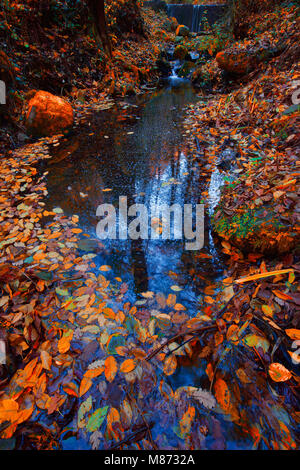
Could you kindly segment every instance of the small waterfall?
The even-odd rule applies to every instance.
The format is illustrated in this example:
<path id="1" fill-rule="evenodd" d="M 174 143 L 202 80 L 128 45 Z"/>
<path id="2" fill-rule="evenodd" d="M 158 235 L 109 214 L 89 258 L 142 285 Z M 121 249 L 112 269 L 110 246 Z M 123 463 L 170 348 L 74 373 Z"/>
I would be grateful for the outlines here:
<path id="1" fill-rule="evenodd" d="M 185 25 L 189 27 L 190 31 L 195 32 L 199 32 L 203 30 L 203 22 L 204 14 L 206 11 L 206 17 L 210 25 L 212 25 L 221 18 L 224 12 L 224 5 L 209 5 L 171 4 L 167 4 L 167 13 L 169 17 L 175 17 L 179 24 Z"/>

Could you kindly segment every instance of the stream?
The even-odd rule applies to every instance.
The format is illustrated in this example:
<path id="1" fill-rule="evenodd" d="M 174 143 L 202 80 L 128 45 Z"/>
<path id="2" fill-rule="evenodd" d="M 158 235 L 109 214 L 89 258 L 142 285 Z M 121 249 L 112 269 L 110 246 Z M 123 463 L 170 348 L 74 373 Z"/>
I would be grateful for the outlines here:
<path id="1" fill-rule="evenodd" d="M 220 187 L 223 179 L 217 167 L 213 171 L 209 188 L 199 178 L 197 165 L 190 159 L 184 141 L 184 130 L 182 124 L 184 108 L 198 99 L 189 81 L 174 76 L 165 88 L 137 99 L 120 104 L 91 118 L 86 129 L 81 133 L 66 140 L 58 147 L 52 149 L 53 158 L 48 163 L 47 185 L 48 189 L 47 208 L 61 207 L 67 216 L 79 215 L 79 227 L 91 238 L 81 245 L 84 251 L 92 251 L 93 241 L 97 238 L 96 229 L 99 218 L 95 215 L 99 204 L 113 204 L 118 210 L 119 198 L 126 196 L 128 204 L 144 204 L 148 209 L 152 205 L 193 204 L 193 208 L 201 202 L 204 189 L 209 191 L 209 214 L 218 201 Z M 150 291 L 168 293 L 175 280 L 167 276 L 170 270 L 176 273 L 176 283 L 183 288 L 185 299 L 197 303 L 197 292 L 200 281 L 195 280 L 195 272 L 201 276 L 214 281 L 222 274 L 222 265 L 211 234 L 209 220 L 205 219 L 205 241 L 202 252 L 212 257 L 200 261 L 194 256 L 196 252 L 185 250 L 185 239 L 157 240 L 103 240 L 104 248 L 94 260 L 97 266 L 110 265 L 114 275 L 122 278 L 130 287 L 132 302 L 142 292 Z"/>
<path id="2" fill-rule="evenodd" d="M 102 265 L 109 265 L 112 269 L 104 275 L 109 279 L 120 278 L 127 284 L 126 300 L 132 303 L 142 300 L 141 294 L 149 291 L 168 295 L 176 285 L 177 300 L 186 306 L 188 315 L 195 316 L 203 304 L 203 289 L 223 278 L 224 260 L 212 236 L 209 219 L 219 198 L 223 177 L 216 166 L 211 173 L 210 183 L 201 178 L 197 159 L 192 159 L 186 144 L 188 137 L 183 125 L 185 108 L 199 99 L 188 80 L 180 79 L 173 73 L 165 87 L 116 104 L 111 108 L 89 116 L 84 124 L 76 130 L 76 134 L 65 139 L 51 149 L 52 158 L 47 161 L 47 181 L 48 195 L 45 202 L 48 210 L 61 206 L 66 216 L 79 215 L 79 226 L 85 234 L 79 244 L 82 253 L 98 253 L 94 260 L 96 273 Z M 152 203 L 169 205 L 186 203 L 196 205 L 205 199 L 202 195 L 204 189 L 209 196 L 206 201 L 204 247 L 199 251 L 186 251 L 184 239 L 175 239 L 121 240 L 101 240 L 102 246 L 100 250 L 96 230 L 99 219 L 96 215 L 97 207 L 101 204 L 113 204 L 117 209 L 120 197 L 127 197 L 128 204 L 140 203 L 149 208 Z M 179 366 L 170 379 L 170 383 L 174 388 L 186 385 L 199 385 L 205 370 L 197 363 Z M 64 449 L 89 449 L 89 445 L 84 440 L 72 437 L 64 442 Z M 157 420 L 152 433 L 160 433 L 160 426 Z"/>

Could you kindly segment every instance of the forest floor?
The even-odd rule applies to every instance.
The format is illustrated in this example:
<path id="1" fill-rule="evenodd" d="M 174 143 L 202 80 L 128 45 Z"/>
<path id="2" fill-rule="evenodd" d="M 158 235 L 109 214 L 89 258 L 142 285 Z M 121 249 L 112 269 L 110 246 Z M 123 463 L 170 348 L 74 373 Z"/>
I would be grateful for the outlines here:
<path id="1" fill-rule="evenodd" d="M 1 367 L 0 387 L 0 448 L 59 449 L 61 437 L 86 435 L 92 448 L 225 448 L 224 422 L 229 423 L 229 436 L 237 430 L 241 442 L 250 440 L 251 448 L 274 449 L 294 449 L 299 447 L 299 360 L 295 345 L 300 340 L 299 289 L 297 283 L 300 268 L 296 250 L 299 233 L 296 217 L 298 200 L 299 138 L 296 127 L 299 122 L 299 109 L 293 107 L 292 97 L 300 77 L 294 12 L 286 8 L 277 14 L 253 18 L 255 26 L 244 41 L 247 45 L 270 30 L 287 31 L 287 50 L 267 63 L 262 62 L 253 73 L 229 84 L 229 92 L 210 94 L 188 109 L 185 122 L 192 158 L 199 163 L 202 177 L 209 179 L 210 171 L 206 166 L 218 158 L 225 145 L 235 149 L 235 161 L 230 161 L 234 176 L 225 186 L 213 223 L 228 259 L 227 272 L 222 291 L 216 295 L 207 289 L 204 309 L 194 318 L 187 319 L 184 308 L 174 292 L 167 297 L 152 292 L 146 293 L 142 307 L 123 301 L 128 286 L 118 278 L 109 281 L 106 276 L 109 266 L 102 266 L 98 275 L 94 273 L 93 253 L 79 255 L 78 246 L 83 235 L 76 215 L 68 219 L 59 208 L 45 211 L 43 199 L 47 192 L 45 177 L 36 170 L 39 161 L 50 158 L 49 146 L 58 144 L 60 136 L 45 138 L 10 151 L 0 161 L 1 252 L 0 265 L 1 299 L 0 334 L 6 345 L 8 362 Z M 108 71 L 107 88 L 88 82 L 89 70 L 81 81 L 87 85 L 84 95 L 73 88 L 68 97 L 77 110 L 77 126 L 94 108 L 105 109 L 113 104 L 108 94 L 117 86 L 120 93 L 130 86 L 136 87 L 137 76 L 148 75 L 143 84 L 158 76 L 153 66 L 161 47 L 171 42 L 174 34 L 161 33 L 162 18 L 147 12 L 146 25 L 156 25 L 150 48 L 148 38 L 138 50 L 133 42 L 126 41 L 114 52 L 115 63 Z M 193 358 L 195 354 L 203 360 L 202 388 L 187 386 L 173 390 L 167 381 L 182 361 Z M 154 441 L 148 419 L 149 408 L 161 418 L 161 437 Z M 179 442 L 170 444 L 165 440 L 171 427 Z M 10 128 L 4 138 L 6 149 L 14 137 Z M 75 415 L 76 429 L 67 426 Z M 216 86 L 223 79 L 217 71 Z M 15 58 L 21 70 L 23 58 Z M 216 62 L 212 59 L 211 70 L 216 71 Z M 240 49 L 242 41 L 231 45 Z M 23 134 L 22 122 L 16 122 Z"/>

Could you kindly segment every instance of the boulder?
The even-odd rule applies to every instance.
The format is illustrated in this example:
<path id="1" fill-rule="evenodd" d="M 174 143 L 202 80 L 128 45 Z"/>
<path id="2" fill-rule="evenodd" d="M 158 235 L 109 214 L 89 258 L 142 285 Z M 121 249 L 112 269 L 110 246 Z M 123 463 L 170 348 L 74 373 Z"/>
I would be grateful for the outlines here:
<path id="1" fill-rule="evenodd" d="M 260 62 L 268 61 L 278 53 L 279 49 L 270 45 L 269 47 L 260 47 L 228 49 L 220 52 L 216 55 L 216 59 L 218 64 L 220 68 L 230 74 L 235 75 L 243 75 L 248 73 L 255 69 Z"/>
<path id="2" fill-rule="evenodd" d="M 251 53 L 246 50 L 240 50 L 227 50 L 219 52 L 216 56 L 217 62 L 220 68 L 230 74 L 239 75 L 243 75 L 253 70 L 257 64 L 256 55 L 255 53 Z"/>
<path id="3" fill-rule="evenodd" d="M 176 36 L 188 37 L 190 33 L 190 31 L 188 27 L 184 25 L 179 25 L 176 30 Z"/>
<path id="4" fill-rule="evenodd" d="M 179 36 L 175 37 L 174 43 L 177 44 L 181 44 L 183 40 L 183 37 L 182 36 Z"/>
<path id="5" fill-rule="evenodd" d="M 218 85 L 221 81 L 221 75 L 222 73 L 215 60 L 210 61 L 205 62 L 207 63 L 197 65 L 196 69 L 193 71 L 191 79 L 192 82 L 195 87 L 203 88 L 211 90 L 213 87 Z"/>
<path id="6" fill-rule="evenodd" d="M 187 55 L 188 55 L 188 51 L 186 47 L 182 45 L 177 45 L 175 48 L 173 55 L 174 59 L 183 60 L 184 60 Z"/>
<path id="7" fill-rule="evenodd" d="M 28 133 L 37 137 L 54 135 L 63 132 L 72 126 L 74 121 L 74 116 L 72 106 L 65 100 L 46 91 L 36 91 L 30 98 L 28 105 L 28 110 L 26 116 L 26 128 Z"/>

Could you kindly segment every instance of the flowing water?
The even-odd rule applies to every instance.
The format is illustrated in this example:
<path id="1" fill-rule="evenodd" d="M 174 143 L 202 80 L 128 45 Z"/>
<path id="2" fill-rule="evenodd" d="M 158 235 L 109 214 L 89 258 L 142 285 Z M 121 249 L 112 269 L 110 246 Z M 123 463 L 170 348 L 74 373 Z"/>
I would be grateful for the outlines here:
<path id="1" fill-rule="evenodd" d="M 119 276 L 128 286 L 127 299 L 134 303 L 145 291 L 160 292 L 168 295 L 175 284 L 183 289 L 177 293 L 178 301 L 187 306 L 187 312 L 193 317 L 199 309 L 199 303 L 203 297 L 203 288 L 210 283 L 214 284 L 223 275 L 224 263 L 212 236 L 209 219 L 218 199 L 223 178 L 217 168 L 212 169 L 210 182 L 201 178 L 199 165 L 207 166 L 207 161 L 200 163 L 200 159 L 192 158 L 186 143 L 189 136 L 183 128 L 184 108 L 199 99 L 188 81 L 180 79 L 173 74 L 166 87 L 143 96 L 114 105 L 111 109 L 90 115 L 73 136 L 66 139 L 52 149 L 52 159 L 47 161 L 47 185 L 48 189 L 47 210 L 60 206 L 67 215 L 79 214 L 79 225 L 90 238 L 83 237 L 80 247 L 84 252 L 97 252 L 97 257 L 93 259 L 97 269 L 102 265 L 112 266 L 110 273 L 105 273 L 112 278 Z M 208 257 L 199 257 L 197 252 L 185 250 L 185 240 L 103 240 L 103 249 L 98 248 L 96 229 L 99 218 L 95 215 L 99 204 L 108 203 L 118 207 L 120 197 L 127 197 L 128 204 L 141 203 L 148 207 L 153 203 L 162 204 L 196 204 L 204 199 L 202 194 L 205 189 L 208 195 L 208 207 L 205 218 L 205 242 L 201 253 Z M 199 364 L 182 365 L 171 378 L 170 383 L 174 388 L 184 385 L 199 384 L 205 371 Z M 81 439 L 70 438 L 63 443 L 65 449 L 89 448 L 89 444 Z M 160 433 L 159 417 L 153 429 L 154 436 Z"/>
<path id="2" fill-rule="evenodd" d="M 194 5 L 188 4 L 184 5 L 180 4 L 167 4 L 167 13 L 169 17 L 175 17 L 179 24 L 189 27 L 190 31 L 195 32 L 199 32 L 204 30 L 204 23 L 206 19 L 210 25 L 212 25 L 221 18 L 224 13 L 224 5 Z"/>
<path id="3" fill-rule="evenodd" d="M 202 201 L 202 190 L 208 189 L 211 209 L 217 202 L 219 188 L 222 181 L 219 171 L 215 168 L 209 189 L 199 179 L 198 168 L 189 157 L 183 135 L 182 116 L 185 106 L 196 101 L 197 97 L 190 83 L 174 76 L 170 80 L 168 86 L 138 100 L 119 104 L 92 117 L 79 134 L 65 141 L 58 147 L 52 150 L 53 157 L 48 164 L 48 208 L 61 207 L 67 215 L 78 214 L 80 219 L 80 228 L 93 239 L 97 238 L 96 229 L 99 219 L 96 215 L 97 207 L 103 203 L 113 204 L 118 212 L 119 198 L 127 197 L 128 208 L 131 204 L 144 204 L 150 211 L 151 205 L 193 204 L 193 208 Z M 193 302 L 197 302 L 197 290 L 202 277 L 216 279 L 222 272 L 222 265 L 219 261 L 209 227 L 209 220 L 206 218 L 205 245 L 202 251 L 213 256 L 199 262 L 193 251 L 186 250 L 184 239 L 174 240 L 103 240 L 104 248 L 95 259 L 97 266 L 111 265 L 114 276 L 120 277 L 130 286 L 133 301 L 139 293 L 149 290 L 154 292 L 161 291 L 167 294 L 175 279 L 167 275 L 170 270 L 176 273 L 176 283 L 184 288 L 184 296 Z M 88 250 L 93 248 L 91 240 L 82 243 L 82 249 Z M 195 271 L 201 276 L 195 278 Z"/>

